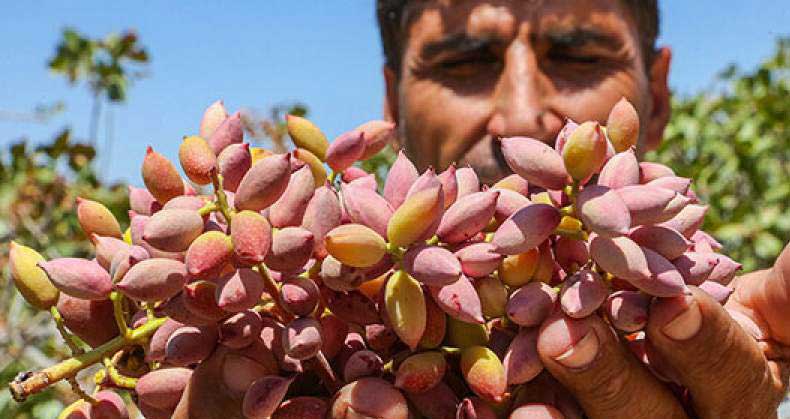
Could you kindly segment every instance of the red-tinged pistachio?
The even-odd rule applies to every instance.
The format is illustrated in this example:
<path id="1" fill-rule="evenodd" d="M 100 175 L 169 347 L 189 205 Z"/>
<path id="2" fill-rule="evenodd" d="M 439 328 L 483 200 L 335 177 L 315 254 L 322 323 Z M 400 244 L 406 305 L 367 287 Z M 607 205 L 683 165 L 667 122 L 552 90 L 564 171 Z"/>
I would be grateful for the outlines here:
<path id="1" fill-rule="evenodd" d="M 560 305 L 563 311 L 569 316 L 573 318 L 583 318 L 595 312 L 603 303 L 608 295 L 609 291 L 605 283 L 598 273 L 588 269 L 584 269 L 579 271 L 566 280 L 563 284 L 560 295 Z"/>
<path id="2" fill-rule="evenodd" d="M 320 350 L 322 345 L 322 341 L 320 323 L 313 318 L 298 318 L 290 322 L 282 331 L 282 341 L 285 354 L 295 359 L 304 360 L 311 358 L 317 354 Z"/>
<path id="3" fill-rule="evenodd" d="M 365 281 L 366 277 L 362 269 L 356 268 L 343 264 L 329 254 L 322 262 L 320 275 L 323 285 L 335 291 L 349 291 L 357 289 L 361 283 Z"/>
<path id="4" fill-rule="evenodd" d="M 345 183 L 350 183 L 358 179 L 365 178 L 370 176 L 374 176 L 375 181 L 375 175 L 370 174 L 361 168 L 352 166 L 346 169 L 341 175 L 341 180 Z"/>
<path id="5" fill-rule="evenodd" d="M 598 178 L 597 184 L 608 187 L 612 189 L 618 189 L 625 186 L 640 184 L 640 167 L 634 151 L 630 149 L 619 153 L 614 156 L 604 165 Z"/>
<path id="6" fill-rule="evenodd" d="M 136 215 L 131 218 L 130 229 L 132 244 L 143 248 L 152 257 L 160 257 L 183 261 L 184 260 L 185 252 L 167 252 L 156 248 L 143 239 L 145 227 L 150 219 L 151 218 L 147 216 Z"/>
<path id="7" fill-rule="evenodd" d="M 142 175 L 145 186 L 152 195 L 159 203 L 164 204 L 171 199 L 184 194 L 184 183 L 175 167 L 169 160 L 159 153 L 154 151 L 149 145 L 142 166 Z"/>
<path id="8" fill-rule="evenodd" d="M 546 319 L 553 309 L 554 305 L 558 298 L 557 291 L 545 283 L 541 282 L 531 282 L 517 289 L 510 297 L 506 306 L 506 311 L 508 318 L 518 325 L 526 327 L 538 326 Z"/>
<path id="9" fill-rule="evenodd" d="M 326 247 L 329 253 L 336 259 L 342 263 L 351 267 L 364 268 L 373 266 L 381 260 L 386 252 L 386 244 L 379 234 L 371 229 L 361 224 L 344 224 L 336 227 L 326 234 Z"/>
<path id="10" fill-rule="evenodd" d="M 233 255 L 234 248 L 230 237 L 221 232 L 215 231 L 210 231 L 199 235 L 190 245 L 186 253 L 185 260 L 188 274 L 193 278 L 202 279 L 210 279 L 218 276 L 230 261 Z"/>
<path id="11" fill-rule="evenodd" d="M 615 105 L 610 112 L 607 121 L 607 134 L 617 152 L 622 152 L 636 145 L 639 137 L 640 126 L 639 117 L 634 107 L 627 99 L 623 97 Z"/>
<path id="12" fill-rule="evenodd" d="M 57 308 L 63 319 L 64 323 L 69 330 L 92 347 L 98 347 L 118 335 L 118 328 L 113 316 L 113 309 L 111 300 L 93 301 L 72 297 L 62 292 L 58 299 Z"/>
<path id="13" fill-rule="evenodd" d="M 533 248 L 524 252 L 506 256 L 502 259 L 498 269 L 498 276 L 502 282 L 512 288 L 520 287 L 530 281 L 537 269 L 540 255 L 538 248 Z"/>
<path id="14" fill-rule="evenodd" d="M 551 405 L 539 403 L 529 403 L 515 408 L 510 414 L 509 419 L 565 419 L 566 416 L 559 410 Z"/>
<path id="15" fill-rule="evenodd" d="M 301 162 L 310 169 L 312 175 L 314 180 L 314 186 L 317 188 L 325 184 L 327 177 L 327 173 L 323 163 L 316 155 L 305 149 L 301 148 L 297 148 L 293 153 L 293 157 L 296 162 Z"/>
<path id="16" fill-rule="evenodd" d="M 507 349 L 503 359 L 504 368 L 507 379 L 507 384 L 512 385 L 523 384 L 533 379 L 544 370 L 544 366 L 538 354 L 537 350 L 538 328 L 521 328 L 511 342 Z"/>
<path id="17" fill-rule="evenodd" d="M 353 184 L 341 186 L 343 204 L 351 222 L 364 225 L 371 228 L 382 237 L 386 237 L 388 223 L 394 212 L 392 206 L 380 195 L 376 191 Z"/>
<path id="18" fill-rule="evenodd" d="M 90 403 L 82 399 L 79 399 L 66 407 L 58 416 L 57 419 L 90 419 L 91 417 L 90 413 L 91 407 Z"/>
<path id="19" fill-rule="evenodd" d="M 170 209 L 166 210 L 162 210 L 153 215 L 145 224 L 142 239 L 146 242 L 158 249 L 169 252 L 179 252 L 187 250 L 190 244 L 203 232 L 204 222 L 200 214 L 196 210 L 178 209 Z"/>
<path id="20" fill-rule="evenodd" d="M 122 239 L 122 234 L 119 223 L 115 217 L 106 206 L 98 202 L 79 197 L 77 199 L 77 217 L 83 232 L 89 237 L 94 234 Z"/>
<path id="21" fill-rule="evenodd" d="M 651 275 L 646 257 L 641 247 L 632 240 L 626 237 L 607 238 L 600 236 L 595 236 L 590 243 L 590 253 L 593 260 L 604 270 L 619 278 L 629 281 L 634 280 L 648 281 Z"/>
<path id="22" fill-rule="evenodd" d="M 506 189 L 495 189 L 495 191 L 499 193 L 498 199 L 496 201 L 496 207 L 494 213 L 494 217 L 497 223 L 501 224 L 514 213 L 520 209 L 533 203 L 526 196 L 514 191 Z"/>
<path id="23" fill-rule="evenodd" d="M 488 329 L 485 324 L 463 322 L 448 316 L 447 321 L 447 334 L 446 341 L 450 346 L 463 349 L 472 346 L 480 345 L 481 346 L 487 346 L 490 338 Z"/>
<path id="24" fill-rule="evenodd" d="M 489 222 L 494 215 L 499 195 L 499 191 L 486 191 L 470 194 L 461 198 L 454 204 L 447 209 L 442 218 L 436 233 L 443 242 L 450 243 L 460 243 L 470 238 L 482 230 Z"/>
<path id="25" fill-rule="evenodd" d="M 445 209 L 454 204 L 458 196 L 458 184 L 456 174 L 457 169 L 454 163 L 438 175 L 438 179 L 441 183 L 444 196 L 444 203 Z"/>
<path id="26" fill-rule="evenodd" d="M 463 350 L 461 354 L 460 368 L 467 383 L 472 391 L 480 397 L 486 400 L 497 403 L 503 400 L 507 385 L 507 380 L 505 374 L 504 367 L 498 357 L 488 348 L 481 346 L 473 346 Z"/>
<path id="27" fill-rule="evenodd" d="M 709 276 L 708 280 L 720 283 L 726 285 L 733 279 L 737 271 L 741 269 L 742 265 L 736 262 L 730 258 L 724 255 L 718 255 L 719 262 Z"/>
<path id="28" fill-rule="evenodd" d="M 286 120 L 288 133 L 296 147 L 308 150 L 322 161 L 326 161 L 326 156 L 329 144 L 325 135 L 315 124 L 305 118 L 293 115 L 287 115 Z"/>
<path id="29" fill-rule="evenodd" d="M 672 176 L 663 176 L 646 183 L 646 185 L 668 189 L 678 193 L 684 195 L 688 192 L 691 183 L 691 179 L 682 177 Z"/>
<path id="30" fill-rule="evenodd" d="M 240 112 L 236 112 L 223 120 L 216 128 L 209 137 L 205 137 L 214 154 L 218 156 L 224 149 L 232 144 L 242 143 L 243 141 L 244 130 Z"/>
<path id="31" fill-rule="evenodd" d="M 177 330 L 186 325 L 169 317 L 154 333 L 148 343 L 146 349 L 146 354 L 145 359 L 147 362 L 158 361 L 163 361 L 165 358 L 165 350 L 167 342 L 171 335 Z"/>
<path id="32" fill-rule="evenodd" d="M 715 300 L 721 304 L 725 303 L 734 290 L 733 289 L 714 281 L 703 281 L 699 286 L 700 289 L 704 291 Z"/>
<path id="33" fill-rule="evenodd" d="M 240 144 L 232 144 L 228 146 L 221 152 L 217 158 L 217 165 L 219 173 L 222 177 L 222 188 L 226 190 L 235 192 L 238 188 L 244 176 L 250 169 L 252 165 L 252 158 L 249 149 L 249 144 L 244 143 Z"/>
<path id="34" fill-rule="evenodd" d="M 269 209 L 269 219 L 274 227 L 281 228 L 301 225 L 308 204 L 313 196 L 315 189 L 315 183 L 309 167 L 306 166 L 299 169 L 291 175 L 288 185 L 283 193 L 280 197 Z"/>
<path id="35" fill-rule="evenodd" d="M 217 168 L 217 156 L 208 144 L 203 138 L 196 136 L 189 136 L 184 138 L 179 148 L 179 160 L 184 172 L 191 181 L 202 186 L 211 183 L 211 172 Z"/>
<path id="36" fill-rule="evenodd" d="M 447 317 L 444 312 L 428 294 L 424 292 L 424 297 L 426 309 L 426 324 L 425 331 L 419 343 L 419 347 L 424 348 L 436 348 L 441 344 L 445 337 L 447 325 Z"/>
<path id="37" fill-rule="evenodd" d="M 653 162 L 639 162 L 640 172 L 640 183 L 645 184 L 650 182 L 661 177 L 674 177 L 675 175 L 674 171 L 670 168 L 662 164 Z"/>
<path id="38" fill-rule="evenodd" d="M 123 294 L 132 299 L 139 301 L 153 302 L 167 299 L 177 294 L 185 284 L 187 275 L 186 267 L 183 263 L 170 259 L 154 258 L 141 261 L 132 266 L 124 277 L 116 286 Z"/>
<path id="39" fill-rule="evenodd" d="M 707 205 L 688 204 L 674 217 L 660 225 L 675 229 L 685 237 L 690 238 L 703 224 L 705 215 L 708 209 Z"/>
<path id="40" fill-rule="evenodd" d="M 415 182 L 419 175 L 417 170 L 413 164 L 401 150 L 396 160 L 388 173 L 383 190 L 383 195 L 395 210 L 400 207 L 406 199 L 407 194 L 413 183 Z"/>
<path id="41" fill-rule="evenodd" d="M 44 257 L 31 248 L 11 241 L 9 253 L 9 264 L 11 276 L 17 289 L 29 304 L 41 310 L 47 310 L 58 302 L 59 291 L 52 283 L 45 272 L 37 264 L 45 261 Z"/>
<path id="42" fill-rule="evenodd" d="M 217 343 L 218 335 L 216 324 L 207 326 L 184 326 L 174 331 L 168 339 L 165 349 L 165 361 L 172 365 L 184 367 L 205 360 L 213 352 Z"/>
<path id="43" fill-rule="evenodd" d="M 290 166 L 288 153 L 269 157 L 252 167 L 243 177 L 236 191 L 234 202 L 235 207 L 239 210 L 247 210 L 260 211 L 270 206 L 284 193 L 290 178 Z"/>
<path id="44" fill-rule="evenodd" d="M 322 353 L 329 359 L 333 359 L 340 351 L 348 334 L 349 330 L 348 324 L 337 316 L 331 313 L 326 313 L 321 316 L 319 320 L 323 334 L 322 339 Z"/>
<path id="45" fill-rule="evenodd" d="M 164 368 L 149 372 L 138 380 L 135 386 L 135 392 L 138 396 L 141 402 L 159 409 L 170 410 L 174 409 L 181 398 L 183 392 L 192 375 L 192 370 L 187 368 Z"/>
<path id="46" fill-rule="evenodd" d="M 650 302 L 650 297 L 638 291 L 624 291 L 617 291 L 609 296 L 605 305 L 605 310 L 612 324 L 617 329 L 629 333 L 635 332 L 644 328 L 647 322 L 648 316 L 648 309 Z"/>
<path id="47" fill-rule="evenodd" d="M 228 116 L 227 111 L 222 100 L 217 100 L 206 108 L 202 117 L 199 130 L 200 137 L 204 138 L 210 138 L 213 133 L 217 128 Z"/>
<path id="48" fill-rule="evenodd" d="M 312 232 L 300 227 L 288 227 L 278 231 L 273 235 L 271 249 L 264 259 L 265 263 L 268 267 L 277 271 L 286 272 L 296 272 L 301 270 L 307 262 L 311 256 L 314 248 L 314 237 Z"/>
<path id="49" fill-rule="evenodd" d="M 402 262 L 404 270 L 414 278 L 423 283 L 430 286 L 443 286 L 455 282 L 459 277 L 461 273 L 461 265 L 457 258 L 451 252 L 444 248 L 436 246 L 419 245 L 411 247 L 404 255 Z"/>
<path id="50" fill-rule="evenodd" d="M 463 247 L 455 252 L 455 256 L 459 260 L 463 274 L 475 278 L 487 276 L 496 270 L 502 260 L 502 256 L 495 251 L 494 244 L 483 242 L 481 243 L 474 243 Z"/>
<path id="51" fill-rule="evenodd" d="M 94 394 L 93 397 L 97 402 L 91 406 L 90 413 L 90 419 L 127 419 L 130 417 L 123 399 L 115 392 L 110 390 L 103 390 Z"/>
<path id="52" fill-rule="evenodd" d="M 494 410 L 480 398 L 474 397 L 463 399 L 457 408 L 456 415 L 456 419 L 496 419 L 496 414 Z"/>
<path id="53" fill-rule="evenodd" d="M 433 187 L 443 186 L 439 180 L 433 167 L 429 167 L 422 175 L 420 175 L 410 187 L 406 197 L 407 200 L 416 193 Z"/>
<path id="54" fill-rule="evenodd" d="M 285 327 L 270 317 L 262 316 L 263 327 L 261 331 L 259 340 L 254 340 L 252 345 L 244 350 L 243 354 L 249 356 L 262 364 L 267 366 L 272 373 L 276 373 L 281 369 L 288 372 L 302 372 L 303 368 L 300 361 L 285 355 L 282 343 L 282 331 Z"/>
<path id="55" fill-rule="evenodd" d="M 363 131 L 353 130 L 340 135 L 329 145 L 326 151 L 326 163 L 334 172 L 342 172 L 362 157 L 366 147 L 366 143 Z"/>
<path id="56" fill-rule="evenodd" d="M 447 384 L 441 382 L 425 392 L 414 393 L 406 392 L 406 396 L 415 410 L 415 414 L 419 414 L 419 417 L 433 419 L 454 418 L 456 407 L 459 402 L 454 390 Z"/>
<path id="57" fill-rule="evenodd" d="M 377 120 L 371 120 L 355 128 L 355 131 L 363 132 L 365 141 L 365 146 L 363 154 L 358 160 L 366 160 L 372 157 L 378 153 L 388 145 L 394 141 L 395 129 L 395 123 L 387 121 Z"/>
<path id="58" fill-rule="evenodd" d="M 219 339 L 221 344 L 230 348 L 238 349 L 246 347 L 250 345 L 252 341 L 258 338 L 262 329 L 263 325 L 260 315 L 256 312 L 251 310 L 247 310 L 236 314 L 225 320 L 219 326 Z"/>
<path id="59" fill-rule="evenodd" d="M 523 137 L 513 137 L 501 139 L 501 148 L 508 166 L 517 174 L 524 178 L 531 184 L 548 189 L 561 189 L 569 183 L 571 179 L 564 165 L 562 156 L 545 143 L 534 139 Z"/>
<path id="60" fill-rule="evenodd" d="M 352 354 L 346 361 L 343 368 L 343 377 L 346 382 L 352 382 L 364 377 L 373 376 L 381 376 L 383 368 L 383 362 L 381 358 L 377 353 L 370 350 L 360 350 Z"/>
<path id="61" fill-rule="evenodd" d="M 210 320 L 216 322 L 230 315 L 230 313 L 220 308 L 216 300 L 216 295 L 218 286 L 215 282 L 204 280 L 198 280 L 185 285 L 182 294 L 179 295 L 186 310 L 198 318 Z M 184 322 L 191 324 L 194 322 Z"/>
<path id="62" fill-rule="evenodd" d="M 397 342 L 398 338 L 394 331 L 391 328 L 384 324 L 372 324 L 365 326 L 365 339 L 370 349 L 385 356 L 389 354 L 395 343 Z M 427 319 L 426 321 L 426 330 L 427 328 Z M 426 307 L 426 314 L 427 312 L 427 305 Z"/>
<path id="63" fill-rule="evenodd" d="M 120 239 L 112 237 L 103 237 L 94 233 L 90 235 L 90 240 L 95 248 L 96 260 L 104 269 L 109 271 L 112 263 L 112 258 L 117 254 L 124 251 L 128 251 L 130 247 L 127 243 Z"/>
<path id="64" fill-rule="evenodd" d="M 416 193 L 407 199 L 395 212 L 390 219 L 387 228 L 387 236 L 390 243 L 399 247 L 409 246 L 416 241 L 430 238 L 438 227 L 444 207 L 442 190 L 441 185 L 429 188 Z"/>
<path id="65" fill-rule="evenodd" d="M 527 180 L 520 176 L 516 174 L 511 174 L 500 180 L 493 185 L 491 189 L 509 190 L 517 193 L 521 195 L 526 197 L 528 194 L 529 185 Z"/>
<path id="66" fill-rule="evenodd" d="M 629 236 L 633 241 L 640 245 L 655 251 L 669 260 L 673 260 L 679 257 L 688 250 L 692 243 L 676 230 L 665 226 L 658 226 L 652 225 L 650 226 L 639 226 L 632 231 Z"/>
<path id="67" fill-rule="evenodd" d="M 62 292 L 73 297 L 89 300 L 102 300 L 107 299 L 112 289 L 112 282 L 108 272 L 99 265 L 96 261 L 77 258 L 60 258 L 49 261 L 40 261 L 36 264 L 45 272 L 52 284 Z"/>
<path id="68" fill-rule="evenodd" d="M 683 207 L 670 208 L 669 205 L 677 195 L 674 191 L 668 189 L 650 186 L 651 185 L 632 185 L 623 187 L 617 190 L 617 193 L 625 204 L 629 211 L 631 219 L 631 225 L 635 226 L 640 225 L 648 225 L 660 223 L 668 220 L 675 216 Z"/>
<path id="69" fill-rule="evenodd" d="M 351 291 L 346 293 L 333 291 L 328 289 L 322 289 L 322 295 L 328 309 L 334 314 L 345 322 L 358 324 L 363 326 L 369 324 L 382 323 L 374 302 L 359 291 Z"/>
<path id="70" fill-rule="evenodd" d="M 128 188 L 129 202 L 131 210 L 136 212 L 137 214 L 149 216 L 160 209 L 162 208 L 161 204 L 157 202 L 151 193 L 146 188 L 139 188 L 129 185 Z"/>
<path id="71" fill-rule="evenodd" d="M 415 393 L 427 391 L 437 385 L 443 378 L 447 368 L 447 364 L 442 353 L 435 351 L 429 351 L 412 355 L 405 359 L 398 367 L 395 379 L 395 387 L 411 393 Z"/>
<path id="72" fill-rule="evenodd" d="M 284 309 L 293 314 L 300 316 L 307 316 L 314 311 L 318 303 L 320 296 L 320 292 L 318 287 L 312 279 L 299 277 L 291 278 L 284 281 L 280 289 L 280 301 Z"/>
<path id="73" fill-rule="evenodd" d="M 713 251 L 718 251 L 722 249 L 723 245 L 717 240 L 712 236 L 704 231 L 698 230 L 692 235 L 691 240 L 695 246 L 700 244 L 704 244 Z"/>
<path id="74" fill-rule="evenodd" d="M 324 419 L 329 408 L 328 403 L 324 400 L 316 397 L 308 396 L 299 396 L 283 401 L 271 417 L 273 419 Z"/>
<path id="75" fill-rule="evenodd" d="M 565 145 L 567 141 L 571 135 L 579 126 L 579 124 L 569 118 L 566 118 L 565 124 L 558 134 L 555 139 L 554 148 L 558 153 L 562 154 Z"/>
<path id="76" fill-rule="evenodd" d="M 627 234 L 632 223 L 628 207 L 617 191 L 604 186 L 591 185 L 583 189 L 577 200 L 577 214 L 587 227 L 598 234 L 605 237 L 615 237 Z"/>
<path id="77" fill-rule="evenodd" d="M 254 307 L 259 301 L 264 289 L 264 285 L 259 273 L 251 269 L 243 268 L 237 270 L 232 274 L 221 279 L 216 292 L 216 298 L 218 306 L 226 311 L 233 312 L 240 312 Z"/>
<path id="78" fill-rule="evenodd" d="M 471 281 L 466 276 L 461 275 L 458 280 L 451 284 L 440 287 L 429 287 L 432 296 L 437 305 L 450 316 L 456 319 L 469 323 L 484 323 L 480 299 Z"/>
<path id="79" fill-rule="evenodd" d="M 558 225 L 561 219 L 560 213 L 555 207 L 544 204 L 532 204 L 518 210 L 502 223 L 496 231 L 491 242 L 499 253 L 506 255 L 511 255 L 525 252 L 530 249 L 536 247 L 550 236 Z"/>
<path id="80" fill-rule="evenodd" d="M 350 186 L 356 186 L 367 189 L 372 191 L 376 191 L 378 187 L 378 183 L 374 174 L 370 174 L 354 179 L 347 184 Z M 346 170 L 346 172 L 351 169 L 353 169 L 353 167 Z"/>
<path id="81" fill-rule="evenodd" d="M 161 312 L 174 320 L 187 325 L 202 326 L 208 325 L 216 323 L 217 319 L 206 318 L 198 315 L 186 307 L 185 300 L 188 298 L 183 291 L 175 296 L 170 298 L 168 301 L 159 307 Z M 203 285 L 199 285 L 201 291 L 206 291 L 209 287 Z M 190 283 L 185 287 L 189 288 L 193 287 Z M 197 281 L 200 282 L 208 282 L 206 281 Z"/>
<path id="82" fill-rule="evenodd" d="M 672 263 L 659 254 L 647 248 L 642 247 L 651 275 L 649 279 L 639 278 L 628 279 L 628 281 L 642 291 L 651 295 L 661 297 L 673 297 L 683 294 L 687 289 L 684 282 L 684 278 Z"/>
<path id="83" fill-rule="evenodd" d="M 207 203 L 207 199 L 205 197 L 201 197 L 188 195 L 183 195 L 174 198 L 167 202 L 161 209 L 178 209 L 199 210 Z"/>
<path id="84" fill-rule="evenodd" d="M 372 377 L 367 377 L 348 384 L 340 389 L 335 395 L 327 419 L 339 419 L 350 418 L 405 419 L 409 418 L 409 410 L 406 400 L 401 393 L 388 382 L 380 378 Z"/>
<path id="85" fill-rule="evenodd" d="M 480 191 L 480 182 L 475 170 L 471 167 L 463 167 L 456 170 L 456 177 L 458 188 L 457 199 L 472 193 Z"/>
<path id="86" fill-rule="evenodd" d="M 345 338 L 340 353 L 335 359 L 335 363 L 338 367 L 338 369 L 342 371 L 347 360 L 356 352 L 367 348 L 363 338 L 359 333 L 351 332 Z"/>
<path id="87" fill-rule="evenodd" d="M 396 335 L 414 351 L 424 333 L 426 325 L 426 311 L 424 295 L 421 286 L 416 280 L 403 270 L 397 270 L 389 279 L 385 287 L 384 298 L 386 313 L 390 323 Z"/>
<path id="88" fill-rule="evenodd" d="M 475 279 L 474 284 L 480 299 L 483 315 L 487 318 L 493 318 L 505 316 L 505 308 L 508 298 L 508 292 L 501 280 L 491 276 Z"/>
<path id="89" fill-rule="evenodd" d="M 554 247 L 555 258 L 558 264 L 566 271 L 573 271 L 574 265 L 575 264 L 577 268 L 587 263 L 590 257 L 588 248 L 586 242 L 565 237 L 561 237 L 556 240 Z"/>
<path id="90" fill-rule="evenodd" d="M 698 285 L 706 281 L 716 266 L 719 262 L 718 254 L 713 253 L 691 252 L 687 252 L 671 261 L 683 277 L 686 284 L 693 285 Z"/>
<path id="91" fill-rule="evenodd" d="M 231 233 L 230 237 L 232 244 L 232 250 L 235 254 L 237 261 L 250 266 L 259 264 L 264 261 L 272 245 L 272 230 L 270 225 L 266 218 L 254 211 L 245 210 L 234 215 L 231 221 Z"/>
<path id="92" fill-rule="evenodd" d="M 342 220 L 342 211 L 337 194 L 333 188 L 328 184 L 317 189 L 316 190 L 306 209 L 302 223 L 302 227 L 313 233 L 314 239 L 314 256 L 320 259 L 327 255 L 327 233 L 339 226 Z"/>
<path id="93" fill-rule="evenodd" d="M 595 173 L 600 169 L 606 159 L 607 145 L 606 138 L 603 133 L 600 126 L 597 122 L 585 122 L 572 132 L 564 145 L 561 153 L 564 165 L 568 173 L 574 180 L 584 183 Z"/>

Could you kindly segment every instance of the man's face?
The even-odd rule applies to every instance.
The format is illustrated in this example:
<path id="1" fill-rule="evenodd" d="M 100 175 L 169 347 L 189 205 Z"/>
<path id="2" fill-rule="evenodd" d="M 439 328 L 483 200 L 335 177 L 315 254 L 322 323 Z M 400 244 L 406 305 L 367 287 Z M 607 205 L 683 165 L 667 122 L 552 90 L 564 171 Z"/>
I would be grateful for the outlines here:
<path id="1" fill-rule="evenodd" d="M 508 173 L 494 137 L 525 136 L 552 143 L 568 117 L 576 121 L 597 120 L 605 123 L 609 111 L 622 96 L 634 104 L 642 119 L 641 151 L 658 143 L 668 117 L 668 91 L 665 84 L 670 52 L 661 50 L 650 68 L 645 67 L 636 25 L 630 13 L 616 0 L 435 0 L 428 2 L 415 16 L 407 29 L 407 41 L 403 48 L 400 77 L 385 69 L 388 86 L 388 106 L 391 117 L 399 123 L 402 143 L 409 155 L 422 170 L 431 164 L 440 169 L 454 162 L 475 167 L 484 182 L 491 182 Z"/>

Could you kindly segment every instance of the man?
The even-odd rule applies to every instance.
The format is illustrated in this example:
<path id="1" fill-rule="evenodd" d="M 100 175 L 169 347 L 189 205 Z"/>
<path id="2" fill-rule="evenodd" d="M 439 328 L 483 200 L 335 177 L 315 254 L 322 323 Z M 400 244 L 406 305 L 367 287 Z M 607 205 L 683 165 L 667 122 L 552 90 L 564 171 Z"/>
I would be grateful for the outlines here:
<path id="1" fill-rule="evenodd" d="M 669 48 L 654 49 L 658 25 L 657 1 L 633 0 L 378 0 L 378 13 L 385 55 L 386 114 L 399 125 L 401 145 L 422 170 L 429 165 L 444 167 L 454 161 L 475 167 L 485 182 L 492 182 L 507 172 L 493 138 L 524 135 L 551 143 L 567 118 L 604 121 L 610 109 L 623 96 L 634 104 L 642 119 L 639 152 L 659 145 L 670 111 L 667 77 L 671 58 Z M 754 418 L 773 417 L 786 389 L 790 354 L 790 250 L 785 249 L 773 269 L 738 277 L 728 305 L 760 339 L 755 341 L 725 310 L 696 288 L 689 297 L 657 301 L 652 307 L 646 336 L 656 356 L 686 389 L 692 412 L 686 412 L 675 394 L 640 363 L 597 316 L 575 321 L 557 314 L 543 324 L 537 348 L 549 373 L 574 397 L 588 418 Z M 176 417 L 236 417 L 241 390 L 235 387 L 254 371 L 254 361 L 221 350 L 199 368 L 179 407 Z"/>

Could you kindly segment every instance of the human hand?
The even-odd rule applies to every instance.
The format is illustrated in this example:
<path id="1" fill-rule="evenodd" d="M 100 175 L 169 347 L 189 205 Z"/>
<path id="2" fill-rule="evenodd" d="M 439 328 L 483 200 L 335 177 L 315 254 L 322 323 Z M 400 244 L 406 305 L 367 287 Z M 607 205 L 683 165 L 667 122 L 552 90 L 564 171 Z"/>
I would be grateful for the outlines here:
<path id="1" fill-rule="evenodd" d="M 651 361 L 662 373 L 687 389 L 688 393 L 679 397 L 644 366 L 617 337 L 600 317 L 592 316 L 582 319 L 570 319 L 558 311 L 543 323 L 538 342 L 538 350 L 547 370 L 576 397 L 589 418 L 682 418 L 686 417 L 717 418 L 753 418 L 776 417 L 777 406 L 787 391 L 790 355 L 790 245 L 788 245 L 771 269 L 752 273 L 736 279 L 733 283 L 734 292 L 723 307 L 698 288 L 691 287 L 691 295 L 656 299 L 651 306 L 649 320 L 645 331 Z"/>

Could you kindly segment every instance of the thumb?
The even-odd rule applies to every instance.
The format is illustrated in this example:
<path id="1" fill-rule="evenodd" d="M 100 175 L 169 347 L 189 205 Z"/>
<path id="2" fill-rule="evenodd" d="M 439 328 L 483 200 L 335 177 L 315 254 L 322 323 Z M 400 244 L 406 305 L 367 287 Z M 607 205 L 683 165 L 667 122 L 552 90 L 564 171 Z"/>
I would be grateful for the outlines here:
<path id="1" fill-rule="evenodd" d="M 242 402 L 246 390 L 253 381 L 267 374 L 268 370 L 264 365 L 240 352 L 219 345 L 213 354 L 195 369 L 173 414 L 173 419 L 212 419 L 216 418 L 231 419 L 243 419 L 242 408 Z"/>
<path id="2" fill-rule="evenodd" d="M 783 345 L 790 345 L 790 305 L 790 244 L 788 244 L 780 255 L 771 269 L 755 272 L 739 278 L 735 284 L 734 298 L 736 302 L 758 317 L 755 321 L 765 326 L 772 339 Z"/>

